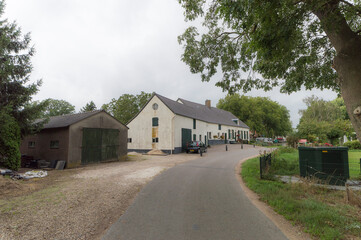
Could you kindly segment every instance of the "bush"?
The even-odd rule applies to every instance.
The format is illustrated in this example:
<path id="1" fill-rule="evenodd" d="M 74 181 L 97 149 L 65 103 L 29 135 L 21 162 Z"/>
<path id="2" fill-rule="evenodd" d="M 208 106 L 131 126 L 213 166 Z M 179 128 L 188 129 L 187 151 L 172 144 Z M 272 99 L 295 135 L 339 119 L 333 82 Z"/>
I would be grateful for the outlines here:
<path id="1" fill-rule="evenodd" d="M 349 141 L 345 143 L 344 142 L 344 146 L 349 148 L 350 150 L 355 149 L 361 149 L 361 142 L 360 144 L 359 140 L 352 140 L 354 141 Z"/>
<path id="2" fill-rule="evenodd" d="M 8 168 L 12 170 L 18 170 L 21 164 L 21 156 L 19 148 L 20 148 L 20 128 L 15 119 L 4 111 L 0 112 L 0 154 L 1 162 Z"/>

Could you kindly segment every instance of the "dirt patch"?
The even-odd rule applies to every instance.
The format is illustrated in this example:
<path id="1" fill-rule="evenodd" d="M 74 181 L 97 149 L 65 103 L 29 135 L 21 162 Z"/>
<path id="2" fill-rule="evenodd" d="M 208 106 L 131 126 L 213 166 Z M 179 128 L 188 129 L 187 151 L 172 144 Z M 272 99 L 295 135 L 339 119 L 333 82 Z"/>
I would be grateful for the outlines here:
<path id="1" fill-rule="evenodd" d="M 85 167 L 60 171 L 50 171 L 48 176 L 44 178 L 25 181 L 14 181 L 0 176 L 0 240 L 15 239 L 100 239 L 104 233 L 125 211 L 132 202 L 139 191 L 156 175 L 163 171 L 180 163 L 195 159 L 200 156 L 182 154 L 163 156 L 154 156 L 134 154 L 130 157 L 132 161 L 97 164 Z"/>

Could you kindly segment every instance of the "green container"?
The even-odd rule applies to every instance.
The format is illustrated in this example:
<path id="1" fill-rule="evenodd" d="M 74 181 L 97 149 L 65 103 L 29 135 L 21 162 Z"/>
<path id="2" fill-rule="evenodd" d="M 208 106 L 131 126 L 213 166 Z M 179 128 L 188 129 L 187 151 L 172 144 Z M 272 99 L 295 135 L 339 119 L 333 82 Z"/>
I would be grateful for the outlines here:
<path id="1" fill-rule="evenodd" d="M 300 177 L 315 177 L 321 180 L 321 182 L 333 185 L 344 185 L 349 177 L 348 152 L 348 147 L 298 147 L 299 155 Z"/>

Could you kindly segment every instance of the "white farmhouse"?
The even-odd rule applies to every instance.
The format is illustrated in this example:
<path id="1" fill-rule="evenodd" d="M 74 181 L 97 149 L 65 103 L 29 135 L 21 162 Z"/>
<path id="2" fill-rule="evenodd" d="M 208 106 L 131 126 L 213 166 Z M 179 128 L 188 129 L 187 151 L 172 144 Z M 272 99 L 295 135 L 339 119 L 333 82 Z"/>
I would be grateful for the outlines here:
<path id="1" fill-rule="evenodd" d="M 180 98 L 176 101 L 169 99 L 158 94 L 154 94 L 143 108 L 127 125 L 129 129 L 128 134 L 128 151 L 145 152 L 155 149 L 159 149 L 167 153 L 178 153 L 182 151 L 188 142 L 195 140 L 199 140 L 211 145 L 225 143 L 229 141 L 245 140 L 249 141 L 249 127 L 231 113 L 227 111 L 212 107 L 210 100 L 206 100 L 205 105 L 200 104 L 188 101 Z"/>

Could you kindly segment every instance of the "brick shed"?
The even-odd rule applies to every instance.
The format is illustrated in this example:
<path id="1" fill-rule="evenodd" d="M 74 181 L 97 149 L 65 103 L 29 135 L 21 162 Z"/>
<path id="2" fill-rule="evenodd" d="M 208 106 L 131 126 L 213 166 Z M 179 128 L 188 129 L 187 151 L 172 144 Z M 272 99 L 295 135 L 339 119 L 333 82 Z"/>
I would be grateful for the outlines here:
<path id="1" fill-rule="evenodd" d="M 44 125 L 43 129 L 35 135 L 27 136 L 22 140 L 20 148 L 21 154 L 32 156 L 36 159 L 42 159 L 47 161 L 56 160 L 66 160 L 66 168 L 71 168 L 86 164 L 99 162 L 120 160 L 126 157 L 127 153 L 127 148 L 128 128 L 123 124 L 107 113 L 103 110 L 96 110 L 98 111 L 51 117 L 48 123 Z"/>

